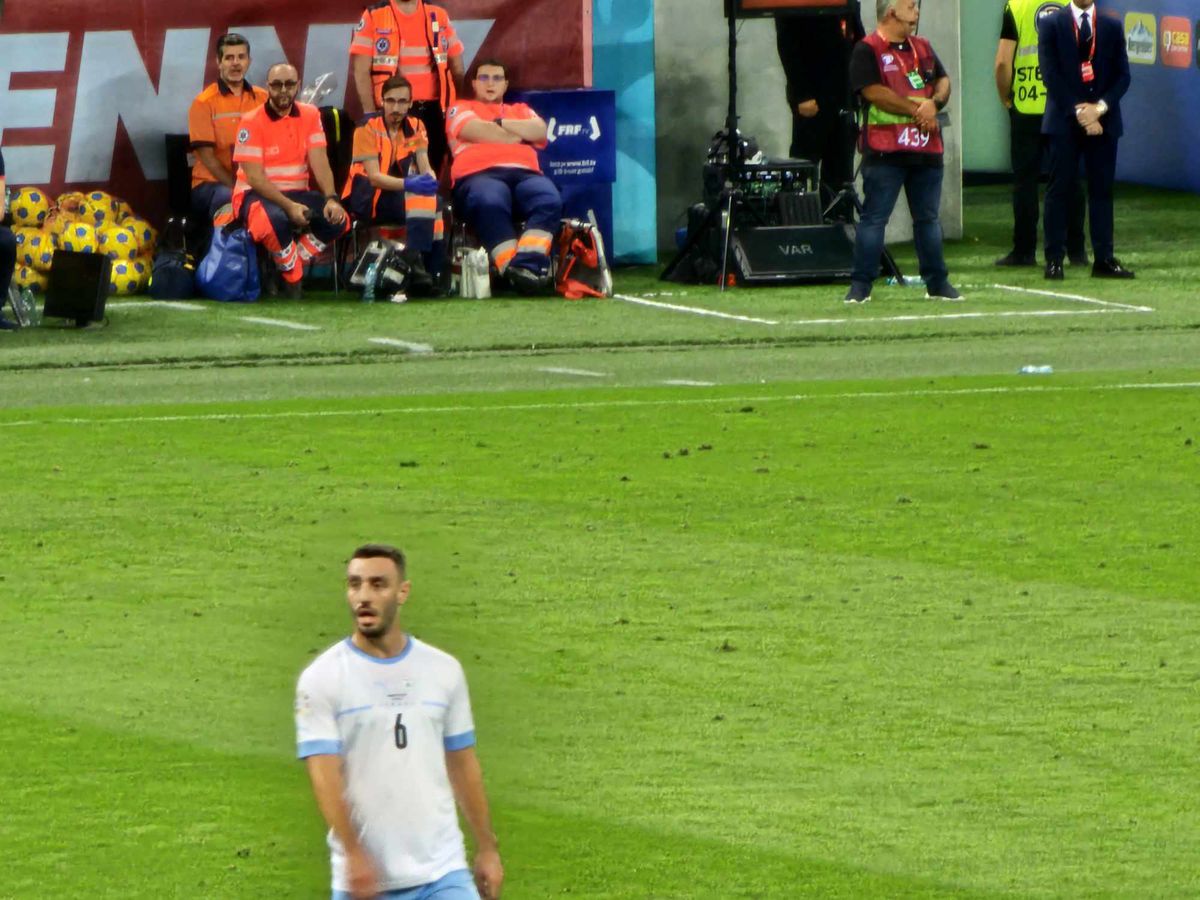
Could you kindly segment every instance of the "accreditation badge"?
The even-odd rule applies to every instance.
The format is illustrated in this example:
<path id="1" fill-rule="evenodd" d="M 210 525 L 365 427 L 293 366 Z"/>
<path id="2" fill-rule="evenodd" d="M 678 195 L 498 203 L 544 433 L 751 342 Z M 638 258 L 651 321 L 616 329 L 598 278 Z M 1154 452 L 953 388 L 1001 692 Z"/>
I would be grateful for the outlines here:
<path id="1" fill-rule="evenodd" d="M 1080 64 L 1081 72 L 1081 79 L 1085 84 L 1093 81 L 1095 77 L 1093 67 L 1090 61 L 1085 61 Z"/>
<path id="2" fill-rule="evenodd" d="M 925 82 L 919 71 L 914 70 L 907 73 L 907 78 L 910 85 L 914 90 L 922 90 L 925 86 Z"/>

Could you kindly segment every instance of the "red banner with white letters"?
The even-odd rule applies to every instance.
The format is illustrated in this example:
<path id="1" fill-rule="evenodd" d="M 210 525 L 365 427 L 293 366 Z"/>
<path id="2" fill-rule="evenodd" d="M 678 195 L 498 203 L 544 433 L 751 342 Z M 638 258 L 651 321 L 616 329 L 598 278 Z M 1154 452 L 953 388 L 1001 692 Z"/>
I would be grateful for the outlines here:
<path id="1" fill-rule="evenodd" d="M 10 185 L 36 184 L 55 195 L 62 191 L 101 188 L 128 199 L 138 211 L 157 219 L 166 208 L 164 134 L 187 132 L 187 111 L 195 95 L 215 78 L 214 45 L 219 34 L 234 30 L 247 36 L 251 44 L 250 81 L 261 84 L 268 66 L 285 60 L 297 66 L 306 82 L 325 72 L 334 72 L 339 87 L 323 102 L 346 107 L 356 116 L 359 106 L 351 84 L 348 50 L 351 32 L 363 11 L 356 0 L 289 0 L 288 4 L 261 0 L 207 0 L 198 4 L 149 0 L 7 0 L 0 21 L 0 137 Z M 513 88 L 570 88 L 591 84 L 591 0 L 442 0 L 465 46 L 467 67 L 476 58 L 498 57 L 509 64 Z"/>

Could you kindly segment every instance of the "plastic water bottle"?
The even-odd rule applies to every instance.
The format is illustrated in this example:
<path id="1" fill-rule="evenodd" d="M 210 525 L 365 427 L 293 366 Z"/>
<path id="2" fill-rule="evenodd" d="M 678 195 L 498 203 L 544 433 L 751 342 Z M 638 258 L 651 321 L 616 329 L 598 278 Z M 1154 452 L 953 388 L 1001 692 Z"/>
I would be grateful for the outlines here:
<path id="1" fill-rule="evenodd" d="M 923 287 L 925 283 L 923 277 L 919 275 L 909 275 L 904 277 L 904 286 L 913 287 Z M 899 284 L 898 279 L 894 276 L 890 276 L 885 283 L 889 286 L 895 286 Z"/>
<path id="2" fill-rule="evenodd" d="M 375 298 L 379 271 L 379 265 L 378 261 L 373 261 L 368 267 L 365 273 L 363 289 L 362 302 L 367 303 L 374 302 Z"/>
<path id="3" fill-rule="evenodd" d="M 1041 375 L 1052 374 L 1054 370 L 1051 365 L 1024 365 L 1019 370 L 1019 374 L 1032 375 Z"/>

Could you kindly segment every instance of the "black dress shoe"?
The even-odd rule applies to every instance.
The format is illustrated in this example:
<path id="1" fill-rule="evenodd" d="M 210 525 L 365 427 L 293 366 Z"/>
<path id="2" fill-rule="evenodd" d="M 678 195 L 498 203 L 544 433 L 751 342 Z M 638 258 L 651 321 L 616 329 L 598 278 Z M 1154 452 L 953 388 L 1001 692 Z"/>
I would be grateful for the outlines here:
<path id="1" fill-rule="evenodd" d="M 1045 266 L 1044 275 L 1045 279 L 1050 280 L 1064 280 L 1064 274 L 1063 266 L 1061 261 L 1048 261 Z"/>
<path id="2" fill-rule="evenodd" d="M 1092 277 L 1131 279 L 1135 277 L 1134 272 L 1123 267 L 1117 259 L 1111 257 L 1105 260 L 1098 260 L 1093 264 L 1092 273 Z"/>
<path id="3" fill-rule="evenodd" d="M 1036 267 L 1037 263 L 1036 257 L 1034 253 L 1024 254 L 1019 254 L 1014 251 L 994 261 L 994 265 L 1000 267 Z"/>

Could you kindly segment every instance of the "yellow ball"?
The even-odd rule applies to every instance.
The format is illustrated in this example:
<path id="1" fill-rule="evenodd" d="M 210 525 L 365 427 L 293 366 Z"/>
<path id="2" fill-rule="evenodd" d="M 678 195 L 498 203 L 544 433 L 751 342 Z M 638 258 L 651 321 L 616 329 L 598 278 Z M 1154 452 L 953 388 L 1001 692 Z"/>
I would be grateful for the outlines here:
<path id="1" fill-rule="evenodd" d="M 99 250 L 114 260 L 131 260 L 137 256 L 139 249 L 137 239 L 132 230 L 116 225 L 111 224 L 99 230 Z"/>
<path id="2" fill-rule="evenodd" d="M 89 224 L 96 228 L 100 228 L 112 221 L 112 206 L 106 194 L 100 200 L 94 200 L 91 195 L 81 204 L 78 216 L 80 220 Z"/>
<path id="3" fill-rule="evenodd" d="M 122 227 L 130 229 L 137 239 L 140 254 L 153 254 L 157 238 L 157 232 L 146 220 L 137 217 L 133 217 L 122 222 Z"/>
<path id="4" fill-rule="evenodd" d="M 23 187 L 17 191 L 11 202 L 11 211 L 14 223 L 17 227 L 37 227 L 44 221 L 50 210 L 50 204 L 48 198 L 40 189 L 32 187 Z"/>
<path id="5" fill-rule="evenodd" d="M 41 271 L 49 271 L 54 251 L 54 245 L 47 235 L 39 232 L 26 237 L 18 254 L 19 261 L 24 265 L 35 268 Z"/>
<path id="6" fill-rule="evenodd" d="M 148 254 L 137 257 L 133 262 L 133 268 L 139 279 L 139 289 L 144 290 L 149 287 L 153 266 L 153 256 Z"/>
<path id="7" fill-rule="evenodd" d="M 93 226 L 82 221 L 77 221 L 70 224 L 59 236 L 58 245 L 61 249 L 75 252 L 92 253 L 97 252 L 97 235 Z"/>
<path id="8" fill-rule="evenodd" d="M 13 279 L 18 287 L 27 288 L 39 293 L 45 290 L 48 283 L 48 275 L 30 266 L 20 265 L 14 273 Z"/>
<path id="9" fill-rule="evenodd" d="M 78 192 L 66 192 L 58 196 L 56 200 L 56 204 L 59 210 L 73 216 L 77 215 L 86 198 L 85 194 Z"/>
<path id="10" fill-rule="evenodd" d="M 131 206 L 126 201 L 114 198 L 114 221 L 120 223 L 134 216 Z"/>
<path id="11" fill-rule="evenodd" d="M 135 262 L 131 260 L 120 260 L 112 263 L 110 270 L 110 293 L 121 295 L 131 295 L 140 292 L 143 286 L 141 274 L 137 270 Z"/>

